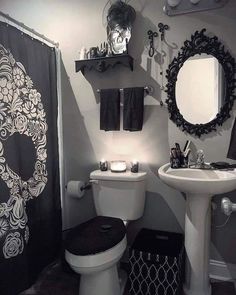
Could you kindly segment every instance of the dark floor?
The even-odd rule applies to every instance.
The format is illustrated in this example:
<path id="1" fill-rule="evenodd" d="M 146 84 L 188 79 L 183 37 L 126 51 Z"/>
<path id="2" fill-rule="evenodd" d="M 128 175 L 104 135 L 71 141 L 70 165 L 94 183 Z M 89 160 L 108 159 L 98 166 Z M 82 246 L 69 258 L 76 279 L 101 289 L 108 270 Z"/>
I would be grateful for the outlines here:
<path id="1" fill-rule="evenodd" d="M 25 291 L 20 293 L 19 295 L 78 295 L 79 285 L 79 276 L 63 266 L 63 268 L 60 262 L 56 262 L 48 267 L 43 271 L 39 277 L 38 281 L 29 289 Z M 232 282 L 213 282 L 212 285 L 212 295 L 236 295 L 236 291 Z M 125 292 L 125 295 L 128 295 L 128 292 Z"/>
<path id="2" fill-rule="evenodd" d="M 73 272 L 68 269 L 65 269 L 65 265 L 63 268 L 60 262 L 55 262 L 46 268 L 40 275 L 37 281 L 31 288 L 20 293 L 19 295 L 78 295 L 79 285 L 79 276 Z"/>
<path id="3" fill-rule="evenodd" d="M 236 291 L 233 283 L 231 282 L 217 282 L 213 283 L 212 284 L 212 294 L 215 295 L 235 295 L 236 293 Z"/>

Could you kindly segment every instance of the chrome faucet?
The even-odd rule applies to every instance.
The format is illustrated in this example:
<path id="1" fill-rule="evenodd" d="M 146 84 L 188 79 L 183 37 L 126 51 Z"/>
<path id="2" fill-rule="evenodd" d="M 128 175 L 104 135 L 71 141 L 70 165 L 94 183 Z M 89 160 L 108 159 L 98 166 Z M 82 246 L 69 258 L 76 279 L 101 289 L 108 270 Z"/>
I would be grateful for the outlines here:
<path id="1" fill-rule="evenodd" d="M 203 150 L 199 149 L 201 150 L 197 150 L 196 155 L 196 160 L 189 160 L 189 164 L 188 166 L 189 168 L 202 169 L 211 169 L 213 168 L 209 165 L 205 163 L 205 156 Z"/>

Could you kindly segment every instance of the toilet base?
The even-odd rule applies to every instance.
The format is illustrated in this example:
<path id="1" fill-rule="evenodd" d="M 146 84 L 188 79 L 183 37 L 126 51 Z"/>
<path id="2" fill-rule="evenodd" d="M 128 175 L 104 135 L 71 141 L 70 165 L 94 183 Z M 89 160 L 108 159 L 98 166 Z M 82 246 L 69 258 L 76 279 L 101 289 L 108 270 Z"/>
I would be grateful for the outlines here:
<path id="1" fill-rule="evenodd" d="M 118 267 L 118 273 L 120 285 L 120 295 L 123 295 L 125 290 L 126 285 L 128 278 L 126 271 L 125 271 L 122 269 Z"/>
<path id="2" fill-rule="evenodd" d="M 96 272 L 89 274 L 82 274 L 80 280 L 80 284 L 79 295 L 121 295 L 120 283 L 119 280 L 117 268 L 117 267 L 116 263 L 115 265 L 109 268 L 102 271 Z"/>

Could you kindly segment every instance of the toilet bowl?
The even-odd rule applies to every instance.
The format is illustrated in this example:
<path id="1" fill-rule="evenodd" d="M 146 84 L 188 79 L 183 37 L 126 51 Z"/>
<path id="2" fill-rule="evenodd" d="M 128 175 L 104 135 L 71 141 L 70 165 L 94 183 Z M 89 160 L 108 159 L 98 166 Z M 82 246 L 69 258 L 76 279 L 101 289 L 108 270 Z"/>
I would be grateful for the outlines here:
<path id="1" fill-rule="evenodd" d="M 117 268 L 117 264 L 124 252 L 127 245 L 126 234 L 126 230 L 122 220 L 115 218 L 99 216 L 74 228 L 67 238 L 65 244 L 65 259 L 73 270 L 81 275 L 80 284 L 79 295 L 121 295 L 121 291 Z"/>
<path id="2" fill-rule="evenodd" d="M 125 223 L 140 218 L 143 214 L 145 202 L 145 192 L 146 172 L 131 173 L 130 171 L 119 173 L 113 173 L 110 171 L 105 171 L 95 170 L 90 175 L 90 179 L 92 183 L 93 197 L 96 211 L 99 216 L 92 219 L 75 227 L 68 235 L 65 242 L 65 259 L 73 270 L 81 275 L 80 284 L 79 295 L 121 295 L 123 291 L 118 276 L 117 265 L 125 250 L 127 245 Z"/>

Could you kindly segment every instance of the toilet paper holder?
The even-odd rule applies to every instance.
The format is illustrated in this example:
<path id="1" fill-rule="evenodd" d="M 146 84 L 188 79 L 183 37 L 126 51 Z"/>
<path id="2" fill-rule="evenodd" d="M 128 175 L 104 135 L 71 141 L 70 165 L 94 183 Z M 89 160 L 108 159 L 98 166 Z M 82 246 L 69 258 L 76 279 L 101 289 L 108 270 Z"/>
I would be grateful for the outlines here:
<path id="1" fill-rule="evenodd" d="M 87 182 L 82 182 L 84 183 L 81 187 L 80 189 L 81 191 L 91 189 L 92 183 L 96 183 L 97 185 L 98 181 L 96 180 L 90 180 Z M 67 183 L 65 186 L 65 189 L 67 189 L 68 185 Z"/>
<path id="2" fill-rule="evenodd" d="M 70 180 L 65 186 L 67 193 L 70 197 L 77 198 L 82 198 L 84 195 L 85 191 L 91 189 L 91 182 L 94 182 L 92 181 L 87 182 L 76 180 Z"/>

